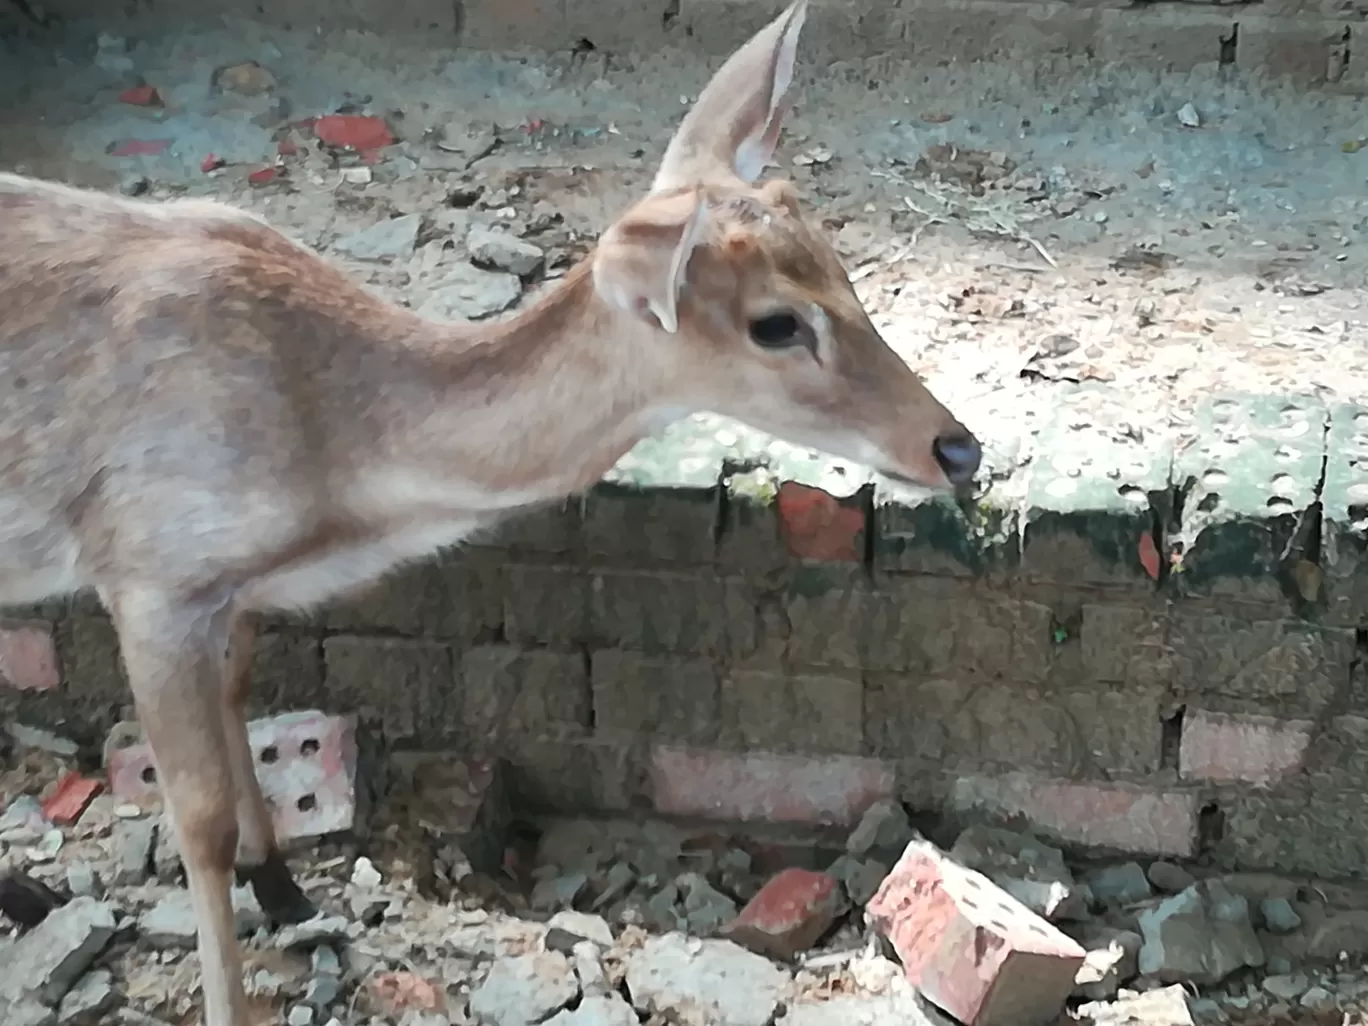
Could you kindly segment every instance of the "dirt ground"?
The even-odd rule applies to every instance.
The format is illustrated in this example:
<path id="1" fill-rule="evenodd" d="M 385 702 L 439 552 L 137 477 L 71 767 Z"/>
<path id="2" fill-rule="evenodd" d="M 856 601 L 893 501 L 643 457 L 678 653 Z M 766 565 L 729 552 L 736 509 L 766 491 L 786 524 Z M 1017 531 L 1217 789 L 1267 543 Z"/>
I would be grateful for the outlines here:
<path id="1" fill-rule="evenodd" d="M 1368 339 L 1361 327 L 1368 196 L 1368 115 L 1354 100 L 1250 84 L 1217 69 L 1181 76 L 1088 69 L 1062 62 L 1051 67 L 802 67 L 795 110 L 773 173 L 790 175 L 836 235 L 858 288 L 888 339 L 993 450 L 1028 438 L 1058 382 L 1097 379 L 1133 395 L 1132 426 L 1182 429 L 1195 398 L 1215 389 L 1304 392 L 1350 398 L 1368 396 Z M 708 71 L 699 61 L 675 54 L 638 61 L 592 52 L 516 57 L 429 48 L 353 33 L 307 34 L 240 22 L 212 31 L 176 34 L 150 30 L 98 41 L 94 29 L 70 29 L 64 36 L 10 41 L 0 74 L 0 167 L 108 188 L 146 176 L 151 194 L 208 193 L 259 211 L 283 229 L 319 247 L 395 213 L 424 213 L 428 242 L 478 221 L 505 223 L 551 250 L 553 268 L 583 252 L 614 214 L 643 189 L 668 136 Z M 286 176 L 259 188 L 247 184 L 248 172 L 273 163 L 289 123 L 338 110 L 383 115 L 401 141 L 375 167 L 344 170 L 306 147 Z M 336 256 L 377 289 L 416 306 L 444 254 L 421 240 L 412 258 L 381 266 Z M 258 97 L 211 88 L 217 68 L 258 60 L 274 87 Z M 142 82 L 156 86 L 166 106 L 154 111 L 119 102 L 120 91 Z M 454 184 L 483 183 L 484 200 L 464 210 L 449 205 Z M 129 139 L 168 145 L 160 155 L 119 157 Z M 208 173 L 200 169 L 211 155 L 225 166 Z M 500 145 L 464 169 L 495 138 Z"/>

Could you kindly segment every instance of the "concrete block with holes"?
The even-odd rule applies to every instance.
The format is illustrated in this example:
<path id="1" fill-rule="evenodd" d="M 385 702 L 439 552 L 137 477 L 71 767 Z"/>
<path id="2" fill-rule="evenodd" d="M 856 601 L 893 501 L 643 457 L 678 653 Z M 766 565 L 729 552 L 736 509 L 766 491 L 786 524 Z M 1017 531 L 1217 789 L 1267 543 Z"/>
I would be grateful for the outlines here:
<path id="1" fill-rule="evenodd" d="M 909 845 L 866 908 L 867 921 L 891 942 L 909 977 L 927 999 L 968 1026 L 1043 1026 L 1054 1022 L 1064 1008 L 1085 955 L 1081 946 L 983 876 L 956 863 L 928 842 L 916 841 Z"/>
<path id="2" fill-rule="evenodd" d="M 1207 396 L 1198 407 L 1195 418 L 1196 438 L 1176 456 L 1172 476 L 1180 496 L 1180 515 L 1168 542 L 1169 584 L 1178 596 L 1236 599 L 1294 612 L 1318 600 L 1320 574 L 1312 508 L 1315 503 L 1326 451 L 1327 407 L 1311 395 L 1261 396 L 1231 393 Z"/>
<path id="3" fill-rule="evenodd" d="M 357 750 L 354 721 L 350 717 L 330 716 L 315 710 L 290 712 L 249 722 L 248 730 L 257 777 L 271 812 L 278 841 L 284 841 L 327 834 L 352 829 L 357 816 Z M 150 746 L 125 731 L 119 742 L 108 745 L 106 763 L 111 792 L 126 801 L 142 803 L 158 795 L 158 775 Z"/>

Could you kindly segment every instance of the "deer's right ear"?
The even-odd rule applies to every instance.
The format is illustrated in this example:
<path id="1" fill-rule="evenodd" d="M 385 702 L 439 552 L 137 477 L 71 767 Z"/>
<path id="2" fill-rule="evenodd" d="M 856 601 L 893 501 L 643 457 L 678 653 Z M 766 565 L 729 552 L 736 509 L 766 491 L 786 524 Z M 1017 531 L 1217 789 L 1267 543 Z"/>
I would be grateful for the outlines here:
<path id="1" fill-rule="evenodd" d="M 678 330 L 678 301 L 687 283 L 688 262 L 705 233 L 707 212 L 702 191 L 691 189 L 672 194 L 649 197 L 627 212 L 602 235 L 593 259 L 592 273 L 596 293 L 610 307 L 654 322 L 671 334 Z"/>
<path id="2" fill-rule="evenodd" d="M 668 145 L 652 187 L 655 192 L 687 185 L 718 181 L 723 175 L 754 183 L 774 155 L 784 117 L 788 110 L 798 41 L 806 17 L 808 0 L 796 0 L 730 57 L 707 84 Z"/>

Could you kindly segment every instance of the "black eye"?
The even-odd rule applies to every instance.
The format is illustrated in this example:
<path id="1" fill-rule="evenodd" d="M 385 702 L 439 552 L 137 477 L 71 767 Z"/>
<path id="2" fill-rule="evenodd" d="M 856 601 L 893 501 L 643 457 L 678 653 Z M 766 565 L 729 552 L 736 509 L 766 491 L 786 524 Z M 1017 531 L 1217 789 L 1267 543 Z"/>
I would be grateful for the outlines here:
<path id="1" fill-rule="evenodd" d="M 802 324 L 796 316 L 789 312 L 781 312 L 753 320 L 749 326 L 750 336 L 755 343 L 764 348 L 784 348 L 802 342 L 800 335 Z"/>

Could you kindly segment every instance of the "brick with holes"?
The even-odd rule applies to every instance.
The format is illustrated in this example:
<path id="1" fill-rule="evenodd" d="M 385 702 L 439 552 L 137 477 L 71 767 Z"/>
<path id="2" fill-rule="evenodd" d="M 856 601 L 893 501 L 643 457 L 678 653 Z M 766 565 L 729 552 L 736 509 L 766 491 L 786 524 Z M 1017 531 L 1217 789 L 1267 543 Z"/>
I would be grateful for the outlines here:
<path id="1" fill-rule="evenodd" d="M 355 823 L 357 811 L 356 769 L 357 755 L 355 724 L 351 717 L 330 716 L 315 710 L 291 712 L 251 721 L 247 724 L 259 782 L 271 811 L 278 840 L 283 841 L 349 830 Z M 158 795 L 156 771 L 149 745 L 126 736 L 123 743 L 108 744 L 106 758 L 110 790 L 122 800 L 142 804 Z"/>
<path id="2" fill-rule="evenodd" d="M 925 841 L 913 841 L 866 908 L 866 919 L 892 943 L 910 980 L 927 999 L 968 1026 L 1043 1026 L 1054 1022 L 1064 1007 L 1086 953 L 1077 943 L 981 875 L 962 866 Z"/>

